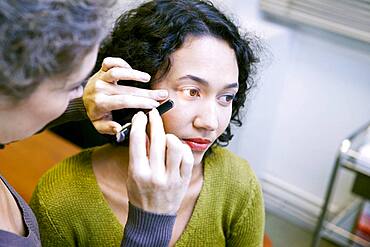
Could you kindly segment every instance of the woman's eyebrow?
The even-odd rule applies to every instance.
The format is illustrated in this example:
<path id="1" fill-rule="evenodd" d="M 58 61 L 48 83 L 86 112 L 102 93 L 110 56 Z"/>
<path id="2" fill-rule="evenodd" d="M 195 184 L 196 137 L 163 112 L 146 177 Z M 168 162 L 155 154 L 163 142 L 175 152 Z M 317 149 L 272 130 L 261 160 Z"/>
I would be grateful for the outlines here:
<path id="1" fill-rule="evenodd" d="M 199 77 L 192 75 L 189 74 L 184 76 L 178 79 L 180 80 L 189 79 L 197 82 L 203 85 L 208 87 L 209 86 L 209 82 Z"/>
<path id="2" fill-rule="evenodd" d="M 189 79 L 197 82 L 203 85 L 208 87 L 209 86 L 209 82 L 199 77 L 189 74 L 179 78 L 179 80 Z M 232 83 L 225 86 L 224 89 L 234 88 L 238 88 L 239 84 L 236 82 L 237 83 Z"/>
<path id="3" fill-rule="evenodd" d="M 239 84 L 236 82 L 237 83 L 232 83 L 227 85 L 227 86 L 224 87 L 224 89 L 237 88 L 238 89 L 239 88 Z"/>

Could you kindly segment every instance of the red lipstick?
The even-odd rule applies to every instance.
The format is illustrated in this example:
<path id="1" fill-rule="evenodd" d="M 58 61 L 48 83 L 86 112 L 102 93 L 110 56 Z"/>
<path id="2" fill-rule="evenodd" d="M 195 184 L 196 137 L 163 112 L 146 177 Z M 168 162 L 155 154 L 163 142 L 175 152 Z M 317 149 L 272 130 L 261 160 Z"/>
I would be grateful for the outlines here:
<path id="1" fill-rule="evenodd" d="M 206 151 L 209 146 L 209 145 L 211 142 L 210 140 L 201 138 L 191 138 L 187 139 L 183 139 L 184 142 L 194 151 Z"/>

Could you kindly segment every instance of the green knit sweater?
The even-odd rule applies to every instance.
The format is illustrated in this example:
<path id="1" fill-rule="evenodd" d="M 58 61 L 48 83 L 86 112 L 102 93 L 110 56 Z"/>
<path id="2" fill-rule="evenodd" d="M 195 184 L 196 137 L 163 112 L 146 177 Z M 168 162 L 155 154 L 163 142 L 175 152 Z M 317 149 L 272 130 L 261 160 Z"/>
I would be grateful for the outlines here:
<path id="1" fill-rule="evenodd" d="M 31 206 L 38 220 L 43 247 L 44 246 L 119 246 L 123 236 L 123 227 L 113 213 L 100 190 L 92 169 L 91 156 L 92 150 L 86 150 L 63 161 L 44 175 L 39 182 L 31 200 Z M 264 229 L 264 207 L 260 186 L 253 172 L 245 160 L 238 157 L 224 148 L 216 147 L 211 154 L 204 161 L 204 183 L 190 219 L 176 246 L 236 246 L 247 247 L 262 246 Z"/>

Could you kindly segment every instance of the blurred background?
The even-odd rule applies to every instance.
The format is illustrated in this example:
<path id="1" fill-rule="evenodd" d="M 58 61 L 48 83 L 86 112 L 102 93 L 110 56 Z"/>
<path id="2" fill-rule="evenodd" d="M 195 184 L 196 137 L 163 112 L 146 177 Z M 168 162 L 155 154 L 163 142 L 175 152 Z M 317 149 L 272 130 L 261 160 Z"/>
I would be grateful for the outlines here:
<path id="1" fill-rule="evenodd" d="M 370 1 L 296 1 L 230 0 L 219 3 L 229 12 L 237 18 L 241 27 L 260 36 L 270 53 L 264 59 L 257 88 L 247 107 L 247 112 L 243 127 L 236 131 L 235 139 L 230 148 L 249 161 L 257 173 L 261 181 L 265 197 L 266 211 L 272 215 L 271 220 L 276 220 L 275 215 L 304 229 L 311 235 L 300 242 L 292 237 L 290 243 L 273 234 L 298 233 L 279 227 L 272 228 L 268 225 L 276 222 L 267 220 L 267 230 L 276 246 L 308 246 L 325 202 L 325 196 L 342 141 L 370 121 Z M 345 211 L 355 201 L 365 199 L 352 192 L 352 186 L 358 173 L 340 168 L 336 174 L 336 180 L 327 209 L 327 215 L 330 219 Z M 352 241 L 345 241 L 335 235 L 336 245 L 353 246 Z M 347 230 L 354 231 L 355 225 L 347 225 Z M 370 184 L 366 182 L 364 189 L 370 192 Z M 365 171 L 368 180 L 370 166 Z M 361 242 L 363 246 L 370 246 L 369 242 Z M 285 240 L 290 240 L 288 235 Z"/>

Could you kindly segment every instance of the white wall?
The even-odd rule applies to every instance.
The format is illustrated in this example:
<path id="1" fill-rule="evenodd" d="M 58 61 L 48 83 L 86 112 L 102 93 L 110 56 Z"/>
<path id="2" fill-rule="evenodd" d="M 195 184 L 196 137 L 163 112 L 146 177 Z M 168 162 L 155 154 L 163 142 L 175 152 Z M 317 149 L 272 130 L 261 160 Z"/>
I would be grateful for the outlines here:
<path id="1" fill-rule="evenodd" d="M 280 210 L 299 210 L 294 216 L 304 213 L 306 217 L 306 222 L 312 225 L 319 212 L 340 142 L 357 128 L 370 120 L 370 45 L 351 40 L 340 36 L 309 28 L 280 25 L 263 19 L 258 12 L 258 0 L 230 0 L 223 3 L 230 12 L 235 12 L 241 24 L 261 34 L 272 54 L 271 59 L 272 63 L 263 70 L 258 89 L 249 105 L 246 122 L 232 143 L 231 149 L 249 160 L 261 179 L 266 193 L 275 198 L 270 207 Z M 335 211 L 343 207 L 351 199 L 349 191 L 352 181 L 352 174 L 341 174 L 336 190 L 336 194 L 331 209 Z"/>

